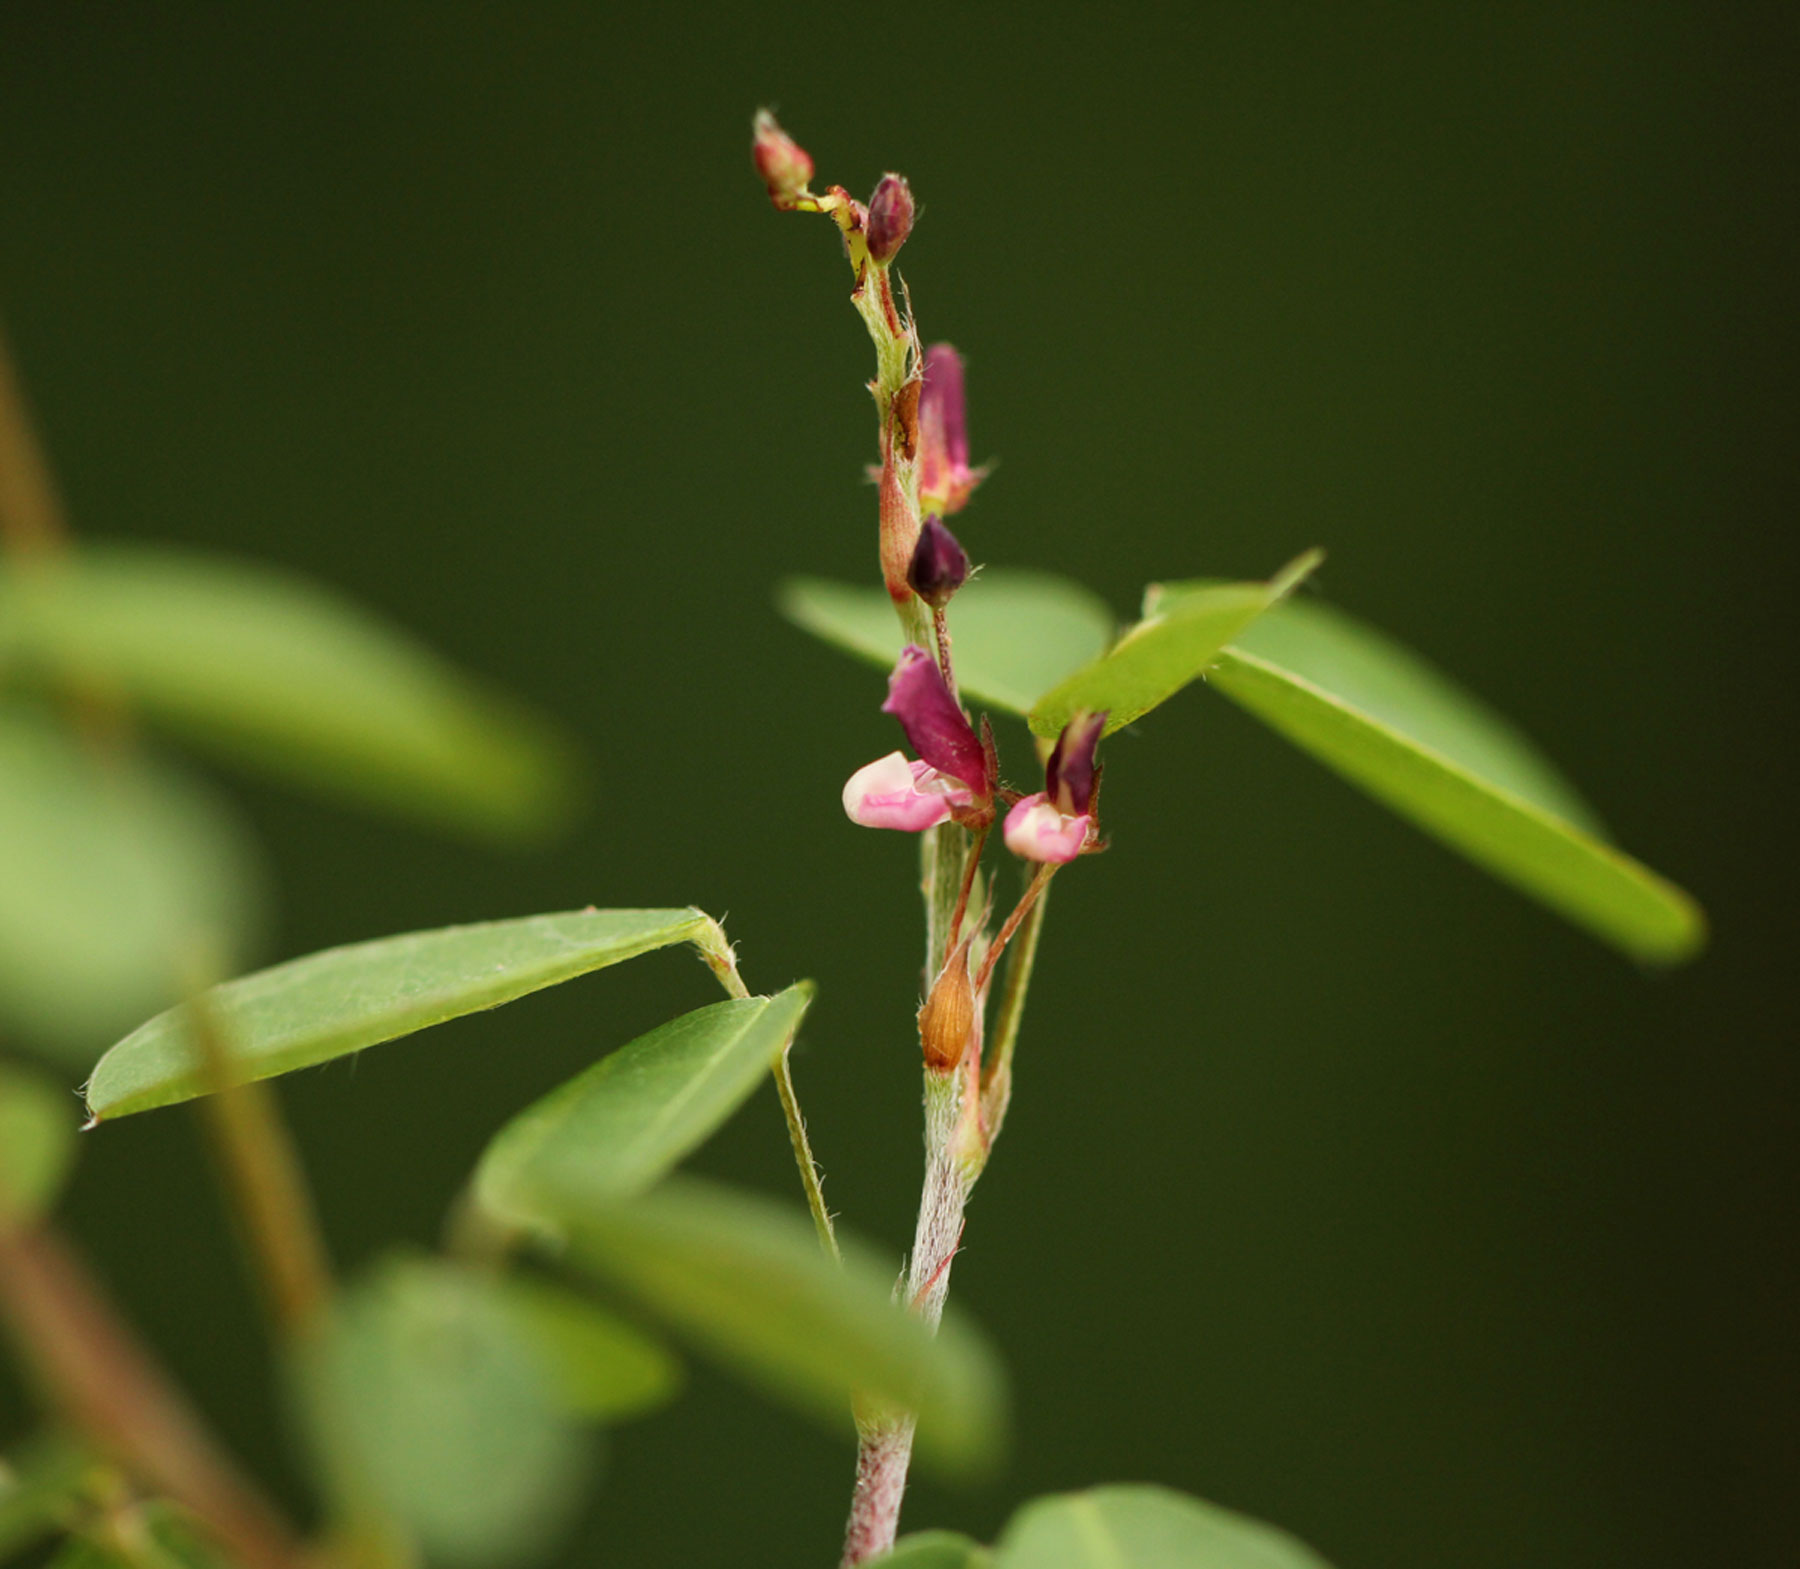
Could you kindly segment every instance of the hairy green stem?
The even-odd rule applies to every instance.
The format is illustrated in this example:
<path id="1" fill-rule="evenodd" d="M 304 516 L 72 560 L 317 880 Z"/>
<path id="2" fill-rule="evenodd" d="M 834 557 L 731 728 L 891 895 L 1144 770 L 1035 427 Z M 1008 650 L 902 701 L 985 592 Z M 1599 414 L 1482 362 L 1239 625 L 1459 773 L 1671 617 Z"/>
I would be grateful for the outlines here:
<path id="1" fill-rule="evenodd" d="M 822 1175 L 814 1156 L 791 1073 L 791 1041 L 785 1044 L 771 1067 L 800 1178 L 821 1246 L 834 1260 L 841 1257 L 833 1222 L 824 1198 Z M 735 954 L 721 926 L 714 920 L 695 942 L 700 954 L 730 997 L 746 1000 L 751 995 L 739 972 Z"/>

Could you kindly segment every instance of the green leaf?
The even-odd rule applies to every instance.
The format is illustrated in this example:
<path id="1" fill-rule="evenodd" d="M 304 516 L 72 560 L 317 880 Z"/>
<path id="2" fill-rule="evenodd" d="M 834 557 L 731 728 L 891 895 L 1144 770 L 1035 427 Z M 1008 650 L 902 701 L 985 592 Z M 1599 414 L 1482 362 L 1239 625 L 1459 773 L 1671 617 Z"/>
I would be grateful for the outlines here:
<path id="1" fill-rule="evenodd" d="M 1408 651 L 1346 617 L 1317 606 L 1282 605 L 1222 654 L 1208 683 L 1347 779 L 1501 879 L 1640 961 L 1666 964 L 1690 957 L 1704 941 L 1704 916 L 1689 895 L 1607 843 L 1589 808 L 1520 734 Z"/>
<path id="2" fill-rule="evenodd" d="M 31 1544 L 66 1528 L 82 1507 L 95 1467 L 87 1452 L 59 1434 L 48 1434 L 32 1439 L 0 1461 L 0 1562 L 8 1561 Z M 0 1159 L 5 1145 L 0 1142 Z"/>
<path id="3" fill-rule="evenodd" d="M 714 925 L 702 912 L 692 908 L 569 912 L 452 927 L 385 938 L 323 951 L 214 987 L 208 1004 L 236 1050 L 239 1069 L 249 1078 L 266 1078 L 330 1060 L 453 1018 L 488 1008 L 659 948 L 702 938 Z M 149 1021 L 105 1053 L 87 1089 L 88 1106 L 95 1119 L 108 1119 L 193 1098 L 206 1092 L 205 1075 L 187 1032 L 183 1009 L 176 1007 Z"/>
<path id="4" fill-rule="evenodd" d="M 1009 1522 L 995 1550 L 993 1569 L 1328 1569 L 1324 1560 L 1296 1539 L 1272 1526 L 1161 1487 L 1125 1484 L 1038 1499 L 1020 1509 Z"/>
<path id="5" fill-rule="evenodd" d="M 41 1075 L 0 1061 L 0 1221 L 33 1218 L 53 1205 L 74 1157 L 78 1104 L 65 1088 Z"/>
<path id="6" fill-rule="evenodd" d="M 948 1531 L 929 1531 L 909 1535 L 899 1540 L 889 1552 L 869 1561 L 872 1569 L 988 1569 L 993 1560 L 988 1550 L 968 1537 Z"/>
<path id="7" fill-rule="evenodd" d="M 393 1257 L 343 1296 L 310 1365 L 312 1410 L 320 1415 L 328 1478 L 352 1497 L 371 1497 L 415 1536 L 429 1561 L 480 1566 L 508 1560 L 542 1547 L 569 1518 L 589 1452 L 542 1359 L 508 1309 L 501 1286 L 491 1277 L 433 1260 Z"/>
<path id="8" fill-rule="evenodd" d="M 181 995 L 184 970 L 201 956 L 232 964 L 257 928 L 261 880 L 253 848 L 225 808 L 190 779 L 148 758 L 80 740 L 41 716 L 0 708 L 0 1022 L 60 1061 L 85 1069 L 120 1030 Z"/>
<path id="9" fill-rule="evenodd" d="M 1289 564 L 1268 583 L 1223 584 L 1193 591 L 1127 630 L 1110 650 L 1036 699 L 1027 720 L 1038 736 L 1055 737 L 1077 711 L 1106 710 L 1109 734 L 1136 720 L 1206 672 L 1223 647 L 1303 580 L 1323 557 L 1315 550 Z"/>
<path id="10" fill-rule="evenodd" d="M 392 809 L 486 831 L 536 832 L 552 826 L 567 810 L 569 789 L 565 751 L 540 721 L 490 694 L 418 644 L 302 577 L 249 562 L 146 547 L 88 547 L 49 570 L 0 575 L 0 679 L 10 671 L 32 681 L 119 693 L 149 718 L 235 759 Z"/>
<path id="11" fill-rule="evenodd" d="M 1085 588 L 1054 575 L 1018 569 L 985 569 L 956 595 L 949 613 L 958 686 L 968 699 L 1019 714 L 1027 712 L 1038 696 L 1103 653 L 1112 639 L 1116 619 L 1106 605 Z M 801 577 L 783 584 L 779 598 L 780 610 L 795 624 L 829 642 L 884 666 L 891 666 L 903 645 L 899 624 L 886 591 Z"/>
<path id="12" fill-rule="evenodd" d="M 1598 837 L 1606 833 L 1593 809 L 1553 763 L 1507 719 L 1393 638 L 1318 600 L 1291 599 L 1272 609 L 1233 641 L 1229 653 L 1249 655 L 1287 671 L 1468 771 Z M 1145 602 L 1165 609 L 1179 604 L 1193 587 L 1178 584 L 1152 586 Z"/>
<path id="13" fill-rule="evenodd" d="M 497 1281 L 498 1299 L 547 1371 L 555 1398 L 573 1416 L 611 1423 L 644 1415 L 666 1404 L 681 1389 L 683 1368 L 673 1354 L 643 1332 L 565 1288 L 540 1279 L 514 1275 Z"/>
<path id="14" fill-rule="evenodd" d="M 936 1338 L 892 1300 L 894 1269 L 848 1243 L 841 1268 L 822 1254 L 810 1224 L 796 1211 L 687 1179 L 674 1179 L 637 1198 L 610 1200 L 588 1193 L 571 1194 L 566 1211 L 558 1216 L 571 1262 L 617 1283 L 708 1353 L 782 1400 L 849 1432 L 850 1401 L 859 1395 L 920 1412 L 920 1449 L 953 1466 L 978 1466 L 993 1455 L 1000 1439 L 1003 1407 L 999 1370 L 983 1341 L 952 1316 Z"/>
<path id="15" fill-rule="evenodd" d="M 625 1045 L 514 1117 L 488 1145 L 476 1172 L 476 1193 L 485 1208 L 507 1220 L 528 1224 L 537 1215 L 537 1192 L 629 1193 L 650 1186 L 722 1124 L 763 1080 L 775 1059 L 792 1038 L 813 995 L 811 983 L 801 983 L 775 997 L 725 1001 L 690 1012 Z"/>

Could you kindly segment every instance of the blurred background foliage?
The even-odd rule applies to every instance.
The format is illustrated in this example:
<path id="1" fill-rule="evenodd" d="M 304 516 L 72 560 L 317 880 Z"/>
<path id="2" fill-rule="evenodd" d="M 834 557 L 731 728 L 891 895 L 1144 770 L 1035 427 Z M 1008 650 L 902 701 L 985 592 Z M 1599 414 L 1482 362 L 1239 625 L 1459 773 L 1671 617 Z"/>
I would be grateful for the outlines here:
<path id="1" fill-rule="evenodd" d="M 1794 1066 L 1786 807 L 1794 625 L 1785 565 L 1796 481 L 1793 16 L 1779 7 L 1375 8 L 780 8 L 60 6 L 13 0 L 0 13 L 0 305 L 79 537 L 229 551 L 327 583 L 566 724 L 589 763 L 590 810 L 567 838 L 525 850 L 457 839 L 224 771 L 195 787 L 233 798 L 267 862 L 266 957 L 441 923 L 574 907 L 693 904 L 727 916 L 753 989 L 819 980 L 796 1068 L 835 1206 L 899 1255 L 917 1191 L 916 919 L 910 843 L 843 823 L 841 779 L 894 741 L 876 678 L 775 619 L 776 578 L 874 572 L 867 346 L 827 227 L 771 212 L 747 166 L 748 112 L 772 101 L 830 179 L 864 194 L 885 167 L 909 174 L 923 210 L 902 262 L 925 331 L 968 354 L 975 455 L 1002 461 L 958 530 L 977 560 L 1065 571 L 1128 613 L 1148 578 L 1261 575 L 1309 544 L 1329 547 L 1323 593 L 1431 655 L 1541 741 L 1629 846 L 1708 905 L 1714 946 L 1691 970 L 1649 978 L 1427 842 L 1207 693 L 1192 691 L 1109 744 L 1109 855 L 1058 883 L 1004 1145 L 975 1202 L 956 1294 L 1000 1337 L 1015 1371 L 1017 1448 L 1005 1476 L 970 1493 L 920 1481 L 906 1519 L 987 1535 L 1027 1495 L 1119 1477 L 1161 1481 L 1282 1522 L 1342 1565 L 1791 1564 L 1796 1550 Z M 693 959 L 669 953 L 283 1083 L 341 1263 L 428 1240 L 496 1123 L 605 1051 L 717 993 Z M 185 1114 L 132 1119 L 85 1141 L 64 1214 L 233 1444 L 299 1495 L 254 1310 Z M 568 1553 L 642 1563 L 827 1563 L 849 1493 L 850 1451 L 697 1367 L 684 1400 L 618 1437 Z M 766 1091 L 696 1163 L 795 1202 L 786 1138 Z M 0 1440 L 27 1420 L 9 1383 Z"/>

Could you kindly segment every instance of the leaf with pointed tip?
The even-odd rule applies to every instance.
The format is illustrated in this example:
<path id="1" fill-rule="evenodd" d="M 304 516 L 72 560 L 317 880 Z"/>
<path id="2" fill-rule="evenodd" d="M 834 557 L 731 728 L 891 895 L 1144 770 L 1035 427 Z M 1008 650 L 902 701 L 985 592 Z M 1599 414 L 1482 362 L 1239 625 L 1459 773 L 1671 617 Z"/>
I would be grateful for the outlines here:
<path id="1" fill-rule="evenodd" d="M 645 1415 L 667 1403 L 680 1389 L 684 1374 L 677 1358 L 649 1335 L 566 1288 L 544 1279 L 514 1274 L 497 1281 L 497 1298 L 547 1370 L 555 1400 L 569 1413 L 585 1419 L 611 1423 Z"/>
<path id="2" fill-rule="evenodd" d="M 1520 733 L 1413 653 L 1341 613 L 1313 604 L 1288 603 L 1271 612 L 1221 654 L 1209 684 L 1378 800 L 1508 883 L 1640 961 L 1669 964 L 1690 957 L 1704 942 L 1704 915 L 1686 893 L 1608 843 L 1590 807 Z M 1177 602 L 1187 590 L 1163 591 Z"/>
<path id="3" fill-rule="evenodd" d="M 76 1104 L 67 1090 L 41 1074 L 0 1061 L 0 1221 L 32 1218 L 52 1207 L 74 1159 L 77 1122 Z"/>
<path id="4" fill-rule="evenodd" d="M 569 912 L 458 926 L 400 935 L 318 952 L 217 986 L 207 994 L 207 1004 L 235 1051 L 239 1072 L 254 1080 L 322 1063 L 466 1014 L 484 1010 L 656 949 L 702 938 L 714 924 L 701 911 L 689 908 Z M 99 1121 L 191 1099 L 207 1092 L 206 1077 L 189 1035 L 184 1008 L 176 1007 L 149 1021 L 105 1053 L 86 1089 L 89 1111 Z"/>
<path id="5" fill-rule="evenodd" d="M 1012 1515 L 995 1549 L 992 1569 L 1329 1569 L 1324 1560 L 1295 1538 L 1277 1528 L 1162 1487 L 1146 1485 L 1120 1485 L 1036 1499 Z"/>
<path id="6" fill-rule="evenodd" d="M 891 1550 L 869 1561 L 870 1569 L 989 1569 L 993 1559 L 987 1549 L 966 1536 L 949 1531 L 929 1531 L 911 1534 L 897 1541 Z"/>
<path id="7" fill-rule="evenodd" d="M 327 1478 L 350 1498 L 370 1497 L 406 1527 L 432 1562 L 483 1566 L 528 1555 L 551 1539 L 575 1503 L 589 1448 L 553 1384 L 552 1373 L 506 1304 L 504 1284 L 490 1276 L 436 1260 L 396 1255 L 343 1294 L 323 1339 L 304 1365 Z"/>
<path id="8" fill-rule="evenodd" d="M 528 1226 L 536 1217 L 539 1191 L 568 1195 L 572 1190 L 621 1195 L 649 1187 L 722 1124 L 763 1080 L 775 1059 L 790 1042 L 814 993 L 810 983 L 799 983 L 775 997 L 723 1001 L 694 1010 L 625 1045 L 514 1117 L 490 1142 L 476 1171 L 475 1191 L 483 1206 L 501 1218 Z"/>
<path id="9" fill-rule="evenodd" d="M 197 953 L 241 963 L 240 945 L 260 927 L 261 872 L 253 846 L 225 806 L 190 778 L 148 757 L 120 755 L 97 742 L 88 746 L 42 716 L 0 709 L 0 1021 L 57 1061 L 85 1069 L 120 1030 L 180 997 L 184 968 Z"/>
<path id="10" fill-rule="evenodd" d="M 300 576 L 250 562 L 158 548 L 115 545 L 83 548 L 49 570 L 0 575 L 0 671 L 15 670 L 45 684 L 117 692 L 149 718 L 237 760 L 411 815 L 494 833 L 539 833 L 565 817 L 570 795 L 566 748 L 540 720 L 482 688 L 413 640 Z"/>
<path id="11" fill-rule="evenodd" d="M 1034 734 L 1055 737 L 1076 712 L 1106 710 L 1108 735 L 1131 723 L 1204 674 L 1225 645 L 1244 632 L 1259 616 L 1281 600 L 1322 561 L 1322 553 L 1314 550 L 1293 561 L 1267 583 L 1222 584 L 1191 592 L 1128 629 L 1104 655 L 1071 675 L 1036 700 L 1027 717 Z"/>
<path id="12" fill-rule="evenodd" d="M 1103 653 L 1111 641 L 1116 620 L 1109 608 L 1087 589 L 1055 575 L 1020 569 L 984 569 L 957 594 L 948 609 L 958 686 L 968 699 L 1021 715 L 1027 712 L 1037 697 Z M 778 604 L 787 619 L 826 641 L 887 667 L 892 665 L 904 642 L 893 606 L 884 590 L 798 577 L 782 586 Z"/>
<path id="13" fill-rule="evenodd" d="M 952 1315 L 936 1337 L 891 1298 L 894 1270 L 847 1242 L 841 1267 L 824 1255 L 807 1220 L 784 1207 L 690 1179 L 672 1178 L 651 1192 L 629 1199 L 608 1199 L 585 1190 L 572 1191 L 556 1218 L 569 1262 L 611 1279 L 707 1352 L 778 1398 L 848 1431 L 851 1400 L 864 1397 L 919 1413 L 922 1452 L 952 1466 L 980 1467 L 1000 1443 L 1003 1407 L 999 1370 L 984 1341 Z"/>

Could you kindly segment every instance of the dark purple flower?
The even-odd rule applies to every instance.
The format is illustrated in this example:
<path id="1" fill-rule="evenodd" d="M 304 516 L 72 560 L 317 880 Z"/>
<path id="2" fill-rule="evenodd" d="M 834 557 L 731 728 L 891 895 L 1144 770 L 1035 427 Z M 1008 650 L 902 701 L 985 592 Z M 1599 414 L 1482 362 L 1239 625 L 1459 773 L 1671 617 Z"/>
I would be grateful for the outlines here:
<path id="1" fill-rule="evenodd" d="M 1097 773 L 1095 758 L 1097 746 L 1104 731 L 1107 713 L 1078 713 L 1065 725 L 1046 764 L 1046 795 L 1063 814 L 1073 816 L 1088 815 L 1092 804 Z"/>
<path id="2" fill-rule="evenodd" d="M 932 516 L 925 520 L 908 570 L 908 581 L 913 591 L 928 604 L 938 609 L 943 608 L 967 579 L 970 569 L 969 559 L 957 540 L 939 518 Z"/>
<path id="3" fill-rule="evenodd" d="M 887 173 L 879 182 L 868 203 L 865 236 L 870 258 L 878 264 L 889 263 L 910 235 L 915 216 L 915 204 L 908 182 L 899 174 Z"/>
<path id="4" fill-rule="evenodd" d="M 1098 772 L 1095 762 L 1096 749 L 1105 725 L 1106 713 L 1078 713 L 1066 724 L 1046 765 L 1046 790 L 1019 800 L 1009 811 L 1002 833 L 1009 850 L 1030 861 L 1061 865 L 1076 859 L 1095 839 L 1094 805 Z"/>
<path id="5" fill-rule="evenodd" d="M 905 647 L 890 678 L 889 695 L 881 710 L 897 717 L 918 756 L 938 772 L 962 782 L 984 802 L 992 797 L 995 782 L 990 775 L 986 750 L 948 688 L 932 656 L 916 644 Z"/>
<path id="6" fill-rule="evenodd" d="M 948 517 L 961 509 L 987 471 L 970 469 L 963 368 L 958 352 L 948 344 L 935 344 L 926 352 L 918 414 L 919 426 L 918 470 L 921 507 L 926 512 Z"/>

